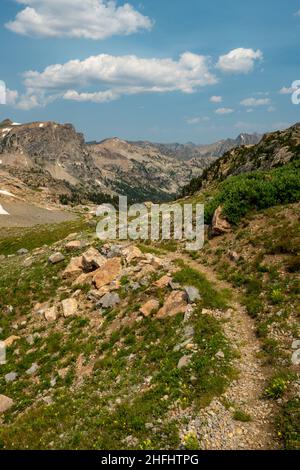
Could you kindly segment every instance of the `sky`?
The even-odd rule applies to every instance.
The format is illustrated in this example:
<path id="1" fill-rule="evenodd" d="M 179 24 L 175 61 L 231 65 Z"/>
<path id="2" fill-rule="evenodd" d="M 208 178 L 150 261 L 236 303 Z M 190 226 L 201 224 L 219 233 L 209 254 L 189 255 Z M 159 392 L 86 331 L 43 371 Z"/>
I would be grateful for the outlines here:
<path id="1" fill-rule="evenodd" d="M 287 127 L 300 120 L 300 105 L 292 104 L 292 98 L 297 92 L 295 81 L 300 79 L 300 0 L 271 0 L 244 2 L 237 0 L 131 0 L 125 1 L 83 0 L 1 0 L 0 13 L 0 80 L 6 84 L 6 104 L 0 104 L 0 120 L 10 117 L 14 122 L 52 121 L 73 123 L 77 130 L 84 133 L 87 140 L 100 140 L 114 136 L 129 140 L 148 140 L 158 142 L 192 142 L 205 144 L 229 137 L 236 137 L 240 132 L 259 133 Z"/>

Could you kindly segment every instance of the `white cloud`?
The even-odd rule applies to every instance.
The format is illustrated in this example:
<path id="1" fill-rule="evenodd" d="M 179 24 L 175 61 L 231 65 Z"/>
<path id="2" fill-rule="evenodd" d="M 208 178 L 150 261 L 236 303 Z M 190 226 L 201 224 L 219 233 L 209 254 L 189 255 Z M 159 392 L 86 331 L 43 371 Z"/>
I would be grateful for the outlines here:
<path id="1" fill-rule="evenodd" d="M 41 72 L 35 71 L 28 71 L 23 74 L 26 91 L 19 100 L 18 105 L 28 109 L 35 106 L 43 106 L 58 98 L 83 102 L 88 101 L 99 103 L 115 100 L 124 95 L 130 95 L 150 92 L 161 93 L 179 91 L 183 93 L 193 93 L 201 87 L 217 83 L 217 79 L 211 72 L 209 68 L 209 61 L 207 57 L 186 52 L 180 56 L 178 61 L 169 58 L 165 59 L 152 58 L 146 59 L 133 55 L 123 56 L 115 56 L 103 54 L 92 56 L 82 61 L 78 60 L 72 60 L 63 64 L 51 65 Z"/>
<path id="2" fill-rule="evenodd" d="M 6 91 L 6 104 L 10 106 L 14 106 L 19 96 L 18 91 L 14 90 L 11 90 L 7 88 Z"/>
<path id="3" fill-rule="evenodd" d="M 248 98 L 241 101 L 240 104 L 247 107 L 255 107 L 268 105 L 271 103 L 269 98 L 263 98 L 259 99 L 255 98 Z"/>
<path id="4" fill-rule="evenodd" d="M 223 115 L 230 114 L 234 112 L 234 110 L 230 108 L 219 108 L 214 112 L 219 115 Z"/>
<path id="5" fill-rule="evenodd" d="M 186 119 L 186 123 L 190 125 L 194 125 L 200 123 L 201 119 L 198 117 L 194 117 L 196 118 L 188 118 Z"/>
<path id="6" fill-rule="evenodd" d="M 104 92 L 86 93 L 79 93 L 75 90 L 68 90 L 63 96 L 63 98 L 67 100 L 71 100 L 81 102 L 86 102 L 88 101 L 96 103 L 103 103 L 112 101 L 117 99 L 121 96 L 116 93 L 115 94 L 112 90 L 102 91 Z"/>
<path id="7" fill-rule="evenodd" d="M 221 103 L 223 100 L 222 96 L 212 96 L 210 99 L 211 102 L 214 103 Z"/>
<path id="8" fill-rule="evenodd" d="M 296 13 L 293 15 L 298 16 L 300 17 L 300 10 L 296 11 L 298 12 L 294 12 Z"/>
<path id="9" fill-rule="evenodd" d="M 238 48 L 229 52 L 228 54 L 220 56 L 219 60 L 217 64 L 217 68 L 227 73 L 248 73 L 254 69 L 255 61 L 263 59 L 263 53 L 259 49 L 256 52 L 252 49 Z"/>
<path id="10" fill-rule="evenodd" d="M 134 7 L 127 3 L 121 6 L 117 6 L 116 1 L 102 0 L 15 0 L 19 3 L 25 5 L 25 8 L 19 12 L 14 20 L 7 23 L 6 27 L 10 30 L 18 34 L 36 37 L 63 37 L 82 38 L 98 40 L 104 39 L 116 35 L 126 35 L 137 32 L 141 30 L 147 30 L 151 29 L 153 22 L 147 17 L 138 12 Z"/>
<path id="11" fill-rule="evenodd" d="M 190 118 L 186 118 L 186 120 L 185 120 L 187 124 L 192 125 L 199 124 L 201 122 L 206 122 L 210 121 L 210 118 L 206 116 L 202 117 L 198 117 Z"/>
<path id="12" fill-rule="evenodd" d="M 288 87 L 283 87 L 279 90 L 279 94 L 291 94 L 298 88 Z"/>

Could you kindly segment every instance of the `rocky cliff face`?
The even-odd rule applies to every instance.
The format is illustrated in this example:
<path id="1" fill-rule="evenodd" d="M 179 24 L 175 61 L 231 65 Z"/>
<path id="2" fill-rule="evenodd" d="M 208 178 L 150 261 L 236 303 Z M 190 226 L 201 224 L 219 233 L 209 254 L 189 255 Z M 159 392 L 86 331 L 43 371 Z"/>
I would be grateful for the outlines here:
<path id="1" fill-rule="evenodd" d="M 185 161 L 193 159 L 199 159 L 199 161 L 205 162 L 208 158 L 208 162 L 220 157 L 226 152 L 234 148 L 244 145 L 248 146 L 257 144 L 263 136 L 256 134 L 248 134 L 244 133 L 239 135 L 236 139 L 226 139 L 218 141 L 218 142 L 206 145 L 197 145 L 193 143 L 181 144 L 177 143 L 165 144 L 155 144 L 147 142 L 138 142 L 135 144 L 143 148 L 156 148 L 158 151 Z"/>
<path id="2" fill-rule="evenodd" d="M 31 188 L 48 188 L 55 195 L 65 194 L 69 196 L 76 193 L 77 201 L 89 198 L 91 194 L 126 195 L 133 201 L 154 200 L 152 201 L 171 200 L 191 179 L 201 176 L 204 169 L 214 161 L 226 148 L 238 145 L 238 142 L 248 143 L 258 138 L 253 136 L 241 136 L 236 140 L 221 141 L 210 146 L 203 146 L 172 144 L 168 145 L 145 142 L 129 142 L 115 138 L 93 143 L 87 144 L 82 134 L 78 133 L 70 123 L 62 125 L 54 122 L 36 122 L 21 125 L 5 119 L 0 125 L 0 168 L 17 177 Z"/>
<path id="3" fill-rule="evenodd" d="M 226 153 L 209 167 L 205 169 L 202 176 L 192 181 L 184 190 L 184 194 L 189 194 L 206 187 L 215 182 L 224 181 L 227 177 L 258 170 L 269 170 L 276 167 L 284 165 L 295 159 L 300 157 L 300 122 L 283 131 L 279 131 L 265 134 L 258 144 L 254 146 L 242 146 L 234 149 Z"/>
<path id="4" fill-rule="evenodd" d="M 179 189 L 193 177 L 200 175 L 211 159 L 190 160 L 184 163 L 168 152 L 164 152 L 155 146 L 148 145 L 142 146 L 117 139 L 109 139 L 99 143 L 86 144 L 83 135 L 76 132 L 75 128 L 70 124 L 61 125 L 54 122 L 38 122 L 19 125 L 8 120 L 4 120 L 0 125 L 0 163 L 1 169 L 15 175 L 31 187 L 47 187 L 51 189 L 57 194 L 69 193 L 73 191 L 87 193 L 126 194 L 133 200 L 139 201 L 152 199 L 157 200 L 168 200 L 178 193 Z"/>

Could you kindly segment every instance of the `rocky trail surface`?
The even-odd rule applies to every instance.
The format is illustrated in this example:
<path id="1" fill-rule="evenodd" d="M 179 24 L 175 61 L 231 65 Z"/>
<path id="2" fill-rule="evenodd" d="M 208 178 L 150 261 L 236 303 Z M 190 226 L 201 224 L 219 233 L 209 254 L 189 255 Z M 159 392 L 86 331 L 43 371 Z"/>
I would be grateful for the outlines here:
<path id="1" fill-rule="evenodd" d="M 224 394 L 216 398 L 189 423 L 189 431 L 195 431 L 201 443 L 201 448 L 205 450 L 220 450 L 249 449 L 253 450 L 274 449 L 274 444 L 276 440 L 274 428 L 272 425 L 275 407 L 271 401 L 261 400 L 266 384 L 266 369 L 259 357 L 260 343 L 255 333 L 256 328 L 254 322 L 246 312 L 245 307 L 240 304 L 237 292 L 233 292 L 233 298 L 231 302 L 231 309 L 227 311 L 225 315 L 221 312 L 211 310 L 209 313 L 225 320 L 224 327 L 225 334 L 238 353 L 234 364 L 238 374 L 237 378 L 233 380 Z M 232 290 L 232 286 L 226 282 L 219 280 L 213 270 L 193 260 L 187 255 L 180 253 L 180 258 L 185 264 L 201 273 L 219 289 L 228 289 Z M 252 420 L 248 422 L 237 421 L 233 418 L 234 412 L 242 409 Z M 178 252 L 168 257 L 173 259 L 179 256 Z"/>

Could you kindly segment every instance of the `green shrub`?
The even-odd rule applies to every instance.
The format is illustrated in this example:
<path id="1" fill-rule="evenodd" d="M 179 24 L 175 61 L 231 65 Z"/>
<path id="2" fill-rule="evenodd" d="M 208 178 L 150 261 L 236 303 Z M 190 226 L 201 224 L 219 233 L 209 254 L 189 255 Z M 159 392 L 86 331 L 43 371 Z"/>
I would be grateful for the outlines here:
<path id="1" fill-rule="evenodd" d="M 223 209 L 223 214 L 231 224 L 238 224 L 240 220 L 252 210 L 260 210 L 281 204 L 286 204 L 300 201 L 300 170 L 299 161 L 294 163 L 266 172 L 254 172 L 231 177 L 220 184 L 218 192 L 205 207 L 205 222 L 210 224 L 216 207 L 221 205 Z"/>
<path id="2" fill-rule="evenodd" d="M 269 385 L 265 390 L 264 394 L 266 398 L 273 399 L 277 399 L 281 398 L 286 390 L 288 385 L 288 381 L 286 378 L 280 377 L 274 377 L 271 381 Z"/>

